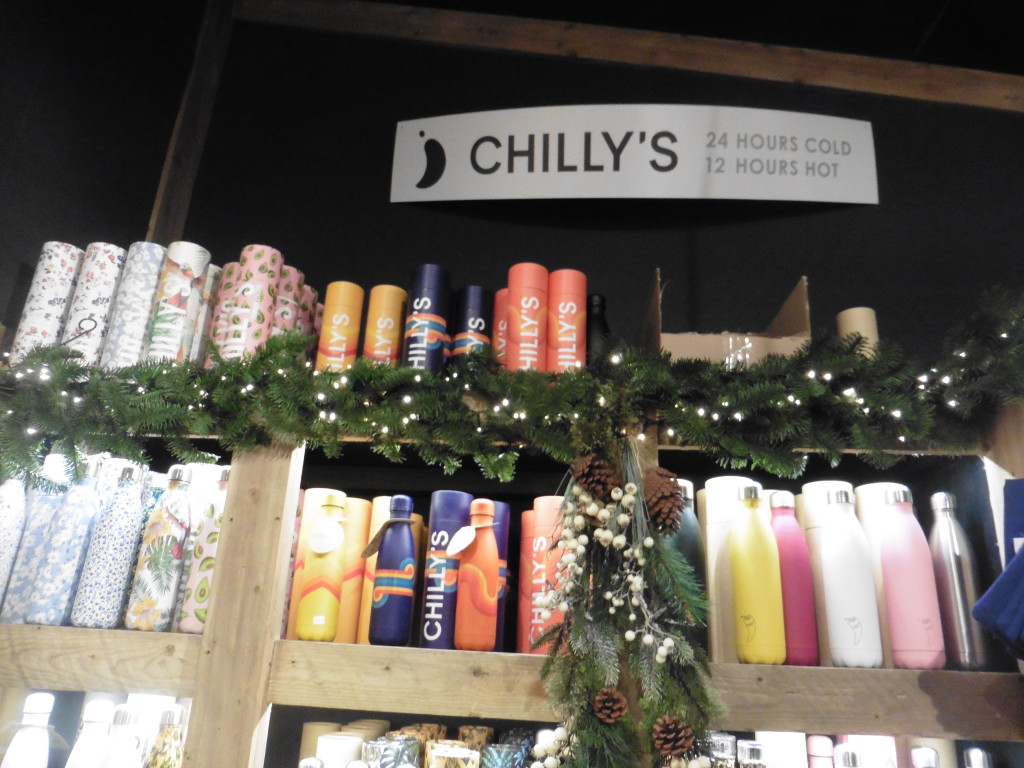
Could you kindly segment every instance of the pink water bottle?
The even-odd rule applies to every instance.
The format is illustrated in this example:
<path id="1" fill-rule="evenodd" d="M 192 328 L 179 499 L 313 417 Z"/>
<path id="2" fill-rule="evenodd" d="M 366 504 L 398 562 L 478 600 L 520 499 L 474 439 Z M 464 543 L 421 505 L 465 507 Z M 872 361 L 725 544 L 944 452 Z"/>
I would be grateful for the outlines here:
<path id="1" fill-rule="evenodd" d="M 794 495 L 784 490 L 772 494 L 770 498 L 771 514 L 771 526 L 778 547 L 782 585 L 787 665 L 816 666 L 819 662 L 813 576 L 811 567 L 809 551 L 804 532 L 796 518 Z"/>
<path id="2" fill-rule="evenodd" d="M 920 669 L 936 669 L 945 666 L 945 652 L 937 591 L 928 541 L 914 514 L 909 489 L 889 489 L 885 493 L 886 522 L 881 544 L 881 556 L 886 609 L 894 664 L 899 668 Z"/>

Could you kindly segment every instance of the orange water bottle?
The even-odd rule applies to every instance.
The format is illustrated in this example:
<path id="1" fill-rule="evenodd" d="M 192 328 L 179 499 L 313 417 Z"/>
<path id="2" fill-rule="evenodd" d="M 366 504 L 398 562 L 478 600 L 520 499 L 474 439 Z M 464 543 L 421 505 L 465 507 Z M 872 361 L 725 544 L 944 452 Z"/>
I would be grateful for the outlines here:
<path id="1" fill-rule="evenodd" d="M 488 499 L 473 499 L 470 509 L 471 524 L 475 529 L 475 536 L 472 542 L 461 554 L 458 576 L 455 629 L 455 648 L 463 650 L 490 651 L 494 649 L 496 633 L 499 584 L 499 562 L 497 541 L 493 525 L 494 519 L 494 502 Z"/>

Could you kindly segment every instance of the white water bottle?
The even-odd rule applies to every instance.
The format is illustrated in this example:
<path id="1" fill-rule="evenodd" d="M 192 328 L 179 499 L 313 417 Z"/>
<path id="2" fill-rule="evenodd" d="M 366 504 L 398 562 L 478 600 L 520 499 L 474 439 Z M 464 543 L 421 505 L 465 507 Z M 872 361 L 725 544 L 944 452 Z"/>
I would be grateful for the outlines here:
<path id="1" fill-rule="evenodd" d="M 50 748 L 50 732 L 48 723 L 54 702 L 54 695 L 47 693 L 34 693 L 25 698 L 22 721 L 9 746 L 2 762 L 0 768 L 47 768 Z"/>
<path id="2" fill-rule="evenodd" d="M 827 490 L 824 505 L 818 488 L 808 488 L 815 483 L 804 485 L 804 510 L 817 604 L 823 609 L 828 638 L 828 648 L 832 665 L 846 667 L 881 667 L 883 656 L 871 552 L 865 535 L 854 513 L 851 491 L 844 489 Z"/>
<path id="3" fill-rule="evenodd" d="M 113 716 L 114 704 L 110 699 L 98 699 L 88 703 L 83 712 L 81 729 L 68 758 L 65 768 L 99 768 L 109 745 L 109 731 Z"/>

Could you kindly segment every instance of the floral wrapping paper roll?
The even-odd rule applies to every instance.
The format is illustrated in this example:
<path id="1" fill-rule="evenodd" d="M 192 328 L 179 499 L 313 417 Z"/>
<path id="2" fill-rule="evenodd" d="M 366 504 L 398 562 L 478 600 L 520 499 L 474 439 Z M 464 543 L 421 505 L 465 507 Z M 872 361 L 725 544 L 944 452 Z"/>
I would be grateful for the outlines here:
<path id="1" fill-rule="evenodd" d="M 300 328 L 303 322 L 302 317 L 302 302 L 305 286 L 303 273 L 292 266 L 282 265 L 276 286 L 276 293 L 272 326 L 272 335 L 280 335 Z"/>
<path id="2" fill-rule="evenodd" d="M 271 333 L 278 276 L 284 261 L 279 251 L 268 246 L 248 245 L 241 253 L 237 278 L 230 296 L 225 317 L 217 322 L 218 334 L 215 343 L 220 354 L 227 359 L 238 359 L 249 355 L 265 342 Z"/>
<path id="3" fill-rule="evenodd" d="M 0 605 L 3 604 L 9 578 L 14 565 L 19 545 L 26 523 L 26 509 L 24 485 L 13 477 L 0 485 Z"/>
<path id="4" fill-rule="evenodd" d="M 120 283 L 115 296 L 109 320 L 106 340 L 101 354 L 100 365 L 107 370 L 134 365 L 142 360 L 151 310 L 156 293 L 167 249 L 155 243 L 139 241 L 129 246 Z"/>
<path id="5" fill-rule="evenodd" d="M 226 337 L 230 320 L 231 304 L 241 271 L 241 264 L 237 262 L 229 262 L 223 266 L 217 289 L 212 301 L 212 315 L 205 346 L 207 353 L 207 364 L 212 363 L 209 355 L 210 351 L 215 349 L 219 351 L 220 345 Z"/>
<path id="6" fill-rule="evenodd" d="M 190 301 L 194 302 L 193 293 L 202 288 L 198 285 L 210 262 L 210 252 L 195 244 L 181 241 L 169 244 L 150 315 L 144 359 L 178 361 L 186 338 L 191 339 L 193 330 L 188 324 Z"/>
<path id="7" fill-rule="evenodd" d="M 179 359 L 198 360 L 205 356 L 207 343 L 210 331 L 215 302 L 223 272 L 222 267 L 210 263 L 197 285 L 192 298 L 199 297 L 194 304 L 190 303 L 186 325 L 192 329 L 192 336 L 179 352 Z"/>
<path id="8" fill-rule="evenodd" d="M 53 346 L 58 343 L 63 332 L 65 320 L 74 291 L 84 251 L 68 243 L 51 241 L 44 243 L 12 345 L 10 364 L 18 364 L 32 348 L 39 346 Z"/>
<path id="9" fill-rule="evenodd" d="M 82 354 L 82 362 L 87 365 L 98 365 L 103 344 L 107 334 L 111 306 L 117 290 L 125 260 L 125 250 L 119 246 L 98 242 L 89 244 L 82 260 L 74 293 L 70 303 L 61 339 L 61 344 Z"/>

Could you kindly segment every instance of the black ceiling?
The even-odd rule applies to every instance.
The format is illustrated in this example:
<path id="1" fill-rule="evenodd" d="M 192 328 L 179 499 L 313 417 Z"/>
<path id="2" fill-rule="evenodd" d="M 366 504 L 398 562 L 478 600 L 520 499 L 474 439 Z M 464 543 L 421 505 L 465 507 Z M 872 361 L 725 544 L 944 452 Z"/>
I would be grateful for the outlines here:
<path id="1" fill-rule="evenodd" d="M 628 2 L 581 0 L 402 0 L 401 4 L 642 29 L 846 53 L 1024 75 L 1024 50 L 1020 22 L 1010 21 L 1019 16 L 1019 4 L 1001 0 L 813 0 L 698 2 L 683 0 L 635 0 Z"/>

